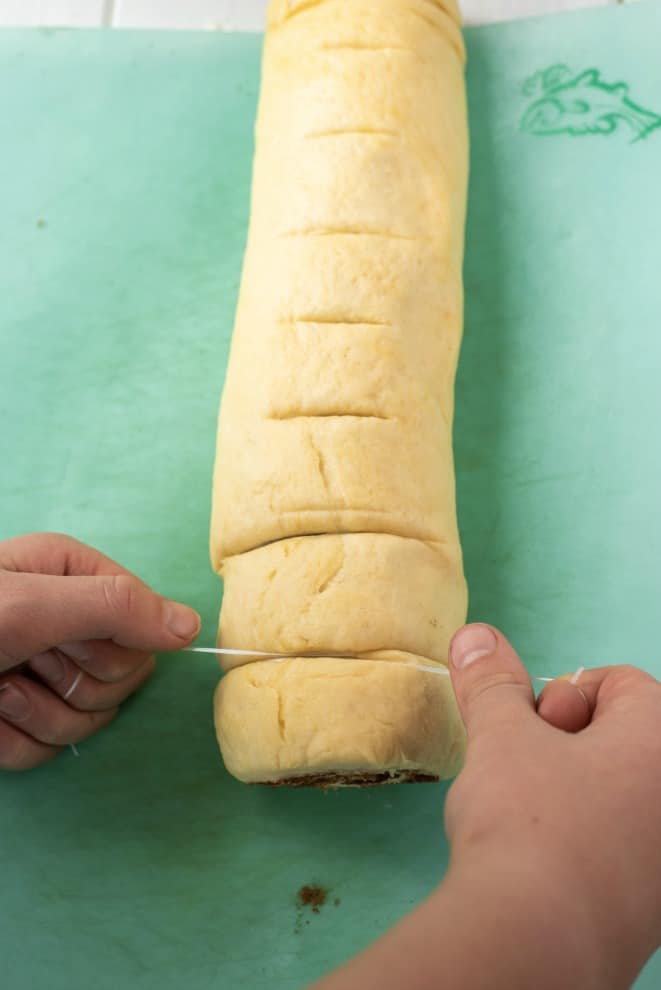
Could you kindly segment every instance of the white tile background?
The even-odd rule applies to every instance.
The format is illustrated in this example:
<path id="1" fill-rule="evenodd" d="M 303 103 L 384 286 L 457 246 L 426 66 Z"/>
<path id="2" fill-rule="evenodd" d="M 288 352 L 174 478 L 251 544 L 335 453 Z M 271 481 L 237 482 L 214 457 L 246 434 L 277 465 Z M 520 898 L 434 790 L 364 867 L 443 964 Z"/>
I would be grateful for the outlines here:
<path id="1" fill-rule="evenodd" d="M 133 28 L 164 28 L 238 30 L 259 30 L 263 27 L 264 13 L 268 0 L 0 0 L 0 26 L 71 26 L 86 27 L 99 26 Z M 470 25 L 584 7 L 592 7 L 618 2 L 636 2 L 636 0 L 460 0 L 465 22 Z"/>

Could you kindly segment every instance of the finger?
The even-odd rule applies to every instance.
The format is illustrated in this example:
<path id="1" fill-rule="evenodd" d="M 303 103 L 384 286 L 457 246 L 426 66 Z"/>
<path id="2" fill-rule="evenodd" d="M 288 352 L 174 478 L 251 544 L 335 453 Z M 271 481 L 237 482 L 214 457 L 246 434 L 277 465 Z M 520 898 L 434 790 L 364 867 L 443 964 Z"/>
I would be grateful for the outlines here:
<path id="1" fill-rule="evenodd" d="M 0 717 L 0 770 L 17 771 L 31 769 L 53 759 L 60 752 L 58 748 L 46 745 L 26 735 L 18 729 L 4 721 Z"/>
<path id="2" fill-rule="evenodd" d="M 651 699 L 661 693 L 661 687 L 652 676 L 635 667 L 620 665 L 581 670 L 580 675 L 567 674 L 547 685 L 540 695 L 538 701 L 538 714 L 552 724 L 567 731 L 580 731 L 589 725 L 593 726 L 620 714 L 629 719 L 636 710 L 642 699 Z M 570 695 L 570 688 L 574 691 L 573 700 Z"/>
<path id="3" fill-rule="evenodd" d="M 82 712 L 72 708 L 45 687 L 21 675 L 14 675 L 0 684 L 0 717 L 39 742 L 52 746 L 63 746 L 81 741 L 107 725 L 116 716 L 117 708 L 99 712 Z"/>
<path id="4" fill-rule="evenodd" d="M 147 651 L 130 649 L 119 646 L 108 640 L 90 640 L 81 642 L 60 644 L 57 651 L 70 659 L 80 668 L 99 680 L 110 683 L 123 680 L 136 670 L 142 667 L 150 655 Z"/>
<path id="5" fill-rule="evenodd" d="M 50 575 L 0 572 L 0 669 L 9 667 L 60 644 L 96 639 L 110 639 L 120 646 L 152 652 L 179 649 L 194 639 L 200 629 L 200 619 L 196 612 L 184 605 L 164 599 L 132 576 L 123 574 L 88 577 L 56 577 Z"/>
<path id="6" fill-rule="evenodd" d="M 584 729 L 591 721 L 593 709 L 587 694 L 577 683 L 572 683 L 571 678 L 555 680 L 545 686 L 537 700 L 537 713 L 545 721 L 554 727 L 570 733 L 575 733 Z"/>
<path id="7" fill-rule="evenodd" d="M 44 683 L 70 706 L 81 711 L 102 711 L 115 708 L 141 687 L 154 671 L 156 664 L 154 656 L 148 656 L 142 665 L 121 680 L 113 682 L 103 682 L 83 671 L 67 656 L 56 650 L 52 650 L 29 660 L 29 669 L 35 672 Z"/>
<path id="8" fill-rule="evenodd" d="M 605 720 L 610 721 L 614 717 L 622 716 L 628 720 L 639 711 L 639 705 L 646 702 L 658 706 L 661 694 L 661 684 L 651 675 L 638 668 L 628 665 L 620 665 L 588 669 L 581 673 L 578 683 L 587 698 L 592 710 L 591 728 Z"/>
<path id="9" fill-rule="evenodd" d="M 94 548 L 67 535 L 49 532 L 25 534 L 0 543 L 0 567 L 10 571 L 47 574 L 59 576 L 93 576 L 103 574 L 123 574 L 134 575 L 115 561 Z"/>
<path id="10" fill-rule="evenodd" d="M 522 662 L 508 641 L 494 628 L 485 624 L 477 623 L 464 627 L 456 633 L 450 645 L 450 665 L 453 683 L 459 707 L 470 739 L 479 733 L 496 730 L 511 726 L 534 715 L 534 695 L 529 676 Z"/>

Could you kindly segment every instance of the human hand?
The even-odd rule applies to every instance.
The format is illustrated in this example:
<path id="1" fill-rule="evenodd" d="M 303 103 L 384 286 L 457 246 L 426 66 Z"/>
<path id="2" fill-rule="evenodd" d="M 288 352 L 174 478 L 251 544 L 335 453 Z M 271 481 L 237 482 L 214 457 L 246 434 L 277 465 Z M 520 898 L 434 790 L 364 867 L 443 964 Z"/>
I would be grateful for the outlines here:
<path id="1" fill-rule="evenodd" d="M 526 876 L 547 904 L 548 926 L 541 938 L 557 939 L 557 957 L 563 953 L 563 933 L 579 939 L 583 956 L 595 953 L 593 972 L 603 966 L 599 987 L 628 987 L 645 961 L 661 942 L 661 683 L 634 667 L 609 667 L 584 671 L 577 686 L 561 680 L 547 685 L 536 705 L 528 673 L 511 646 L 495 629 L 477 623 L 458 632 L 451 646 L 453 683 L 469 737 L 465 767 L 451 788 L 446 805 L 446 828 L 451 847 L 451 875 L 480 877 L 497 875 Z"/>
<path id="2" fill-rule="evenodd" d="M 451 846 L 450 868 L 444 880 L 421 905 L 362 953 L 314 985 L 314 990 L 437 990 L 448 985 L 459 990 L 552 990 L 569 987 L 585 990 L 626 990 L 661 939 L 661 683 L 631 666 L 586 670 L 577 686 L 563 679 L 550 683 L 536 703 L 529 676 L 510 644 L 493 627 L 477 624 L 460 629 L 450 647 L 452 678 L 468 736 L 466 761 L 446 800 L 446 829 Z"/>
<path id="3" fill-rule="evenodd" d="M 192 641 L 198 633 L 201 619 L 192 609 L 159 596 L 135 576 L 99 552 L 67 536 L 37 533 L 0 542 L 0 769 L 18 770 L 30 768 L 52 759 L 63 746 L 78 742 L 107 725 L 117 714 L 118 706 L 150 676 L 155 666 L 154 651 L 178 650 Z"/>

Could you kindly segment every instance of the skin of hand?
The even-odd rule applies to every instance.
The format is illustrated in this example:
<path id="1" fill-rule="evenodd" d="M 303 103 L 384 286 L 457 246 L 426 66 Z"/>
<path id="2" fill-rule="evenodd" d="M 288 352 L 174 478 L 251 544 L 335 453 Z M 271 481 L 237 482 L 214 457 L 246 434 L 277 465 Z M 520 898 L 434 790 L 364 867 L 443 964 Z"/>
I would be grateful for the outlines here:
<path id="1" fill-rule="evenodd" d="M 450 654 L 453 683 L 469 738 L 465 766 L 450 789 L 444 813 L 452 857 L 446 878 L 425 902 L 365 952 L 314 986 L 318 990 L 441 990 L 555 990 L 569 986 L 578 990 L 626 990 L 661 939 L 661 683 L 629 665 L 587 670 L 576 685 L 564 678 L 548 685 L 536 701 L 526 669 L 506 639 L 491 626 L 476 624 L 464 627 L 453 639 Z"/>
<path id="2" fill-rule="evenodd" d="M 0 769 L 15 770 L 29 769 L 54 758 L 63 746 L 79 742 L 107 725 L 117 715 L 119 705 L 145 682 L 155 668 L 154 652 L 176 650 L 188 645 L 199 633 L 200 619 L 195 610 L 159 596 L 135 576 L 94 549 L 67 536 L 39 532 L 0 542 Z"/>

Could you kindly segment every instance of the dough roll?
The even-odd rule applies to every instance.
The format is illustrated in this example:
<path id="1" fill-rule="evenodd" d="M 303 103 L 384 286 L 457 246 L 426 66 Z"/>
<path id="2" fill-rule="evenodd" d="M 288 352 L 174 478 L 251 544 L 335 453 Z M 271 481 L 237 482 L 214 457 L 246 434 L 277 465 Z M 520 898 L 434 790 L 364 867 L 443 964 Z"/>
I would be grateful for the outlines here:
<path id="1" fill-rule="evenodd" d="M 273 0 L 269 8 L 256 136 L 250 225 L 230 358 L 219 419 L 211 530 L 211 561 L 225 581 L 218 640 L 223 647 L 291 654 L 293 659 L 238 665 L 224 674 L 215 696 L 215 725 L 226 765 L 239 780 L 330 786 L 449 776 L 460 767 L 464 735 L 446 670 L 449 639 L 466 617 L 466 591 L 456 517 L 452 441 L 455 373 L 462 331 L 462 266 L 467 174 L 467 129 L 464 84 L 464 52 L 455 0 Z"/>

